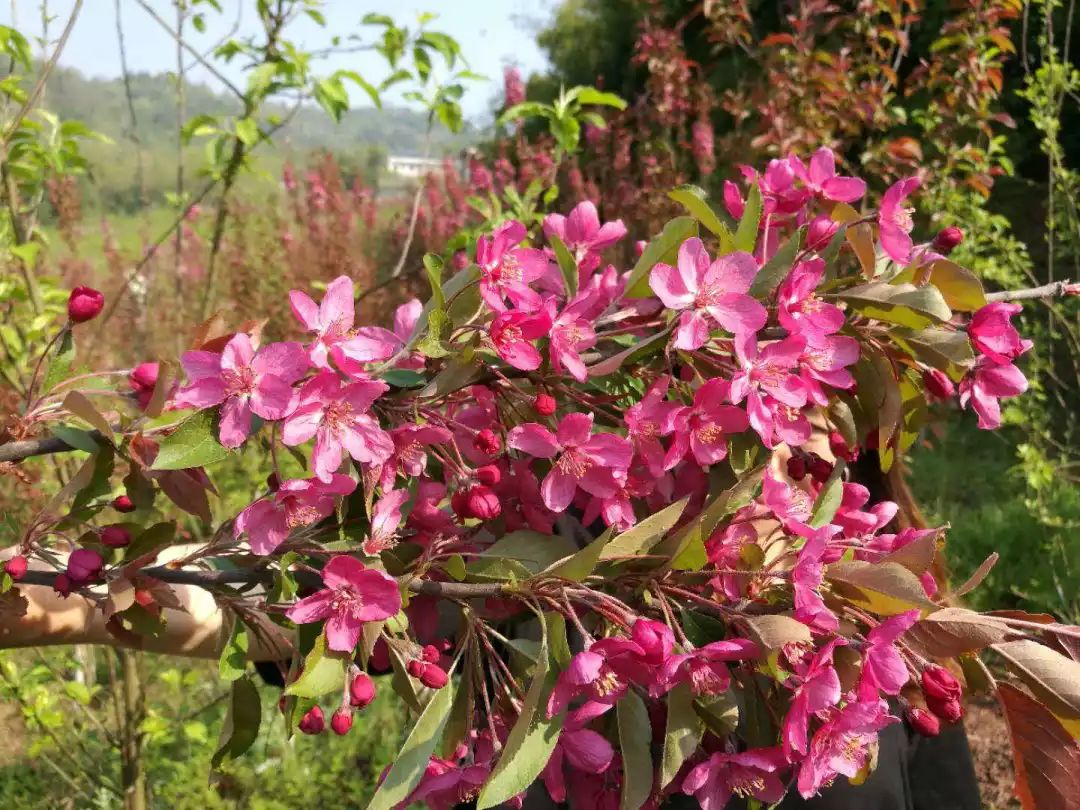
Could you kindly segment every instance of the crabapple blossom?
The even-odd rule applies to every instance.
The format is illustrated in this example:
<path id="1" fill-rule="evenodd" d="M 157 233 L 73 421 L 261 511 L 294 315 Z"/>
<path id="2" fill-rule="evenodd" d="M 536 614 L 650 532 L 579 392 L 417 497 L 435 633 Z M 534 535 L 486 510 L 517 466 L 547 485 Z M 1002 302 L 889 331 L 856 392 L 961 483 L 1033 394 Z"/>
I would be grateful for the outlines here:
<path id="1" fill-rule="evenodd" d="M 333 513 L 336 502 L 335 497 L 350 494 L 356 488 L 356 481 L 347 475 L 333 474 L 326 483 L 317 478 L 286 480 L 269 496 L 257 500 L 240 512 L 234 524 L 234 534 L 237 538 L 246 533 L 253 553 L 263 555 L 272 553 L 288 536 L 291 530 L 316 523 Z"/>
<path id="2" fill-rule="evenodd" d="M 575 259 L 582 274 L 586 276 L 592 273 L 600 264 L 602 251 L 612 246 L 626 236 L 627 230 L 621 219 L 601 224 L 596 206 L 589 200 L 580 203 L 566 216 L 558 214 L 550 214 L 545 217 L 543 224 L 544 233 L 550 238 L 555 235 L 565 244 Z"/>

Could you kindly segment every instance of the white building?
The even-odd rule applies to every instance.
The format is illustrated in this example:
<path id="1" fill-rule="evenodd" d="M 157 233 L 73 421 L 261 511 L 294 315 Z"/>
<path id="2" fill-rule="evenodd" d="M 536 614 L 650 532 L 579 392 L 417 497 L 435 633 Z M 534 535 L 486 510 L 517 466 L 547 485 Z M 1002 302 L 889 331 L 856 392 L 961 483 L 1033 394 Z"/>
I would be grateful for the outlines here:
<path id="1" fill-rule="evenodd" d="M 428 158 L 416 156 L 400 156 L 390 155 L 387 161 L 387 167 L 390 172 L 399 176 L 409 178 L 418 178 L 432 172 L 438 172 L 442 170 L 443 162 L 442 158 Z"/>

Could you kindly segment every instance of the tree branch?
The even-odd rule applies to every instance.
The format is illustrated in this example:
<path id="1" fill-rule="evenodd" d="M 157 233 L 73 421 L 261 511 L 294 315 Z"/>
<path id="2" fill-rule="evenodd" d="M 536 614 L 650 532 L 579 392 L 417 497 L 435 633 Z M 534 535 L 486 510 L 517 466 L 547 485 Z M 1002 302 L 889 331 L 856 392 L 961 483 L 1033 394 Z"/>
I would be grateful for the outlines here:
<path id="1" fill-rule="evenodd" d="M 1063 280 L 1050 283 L 1039 287 L 1017 290 L 1008 290 L 986 294 L 987 301 L 994 302 L 1031 300 L 1080 295 L 1080 284 L 1072 283 L 1067 280 Z"/>

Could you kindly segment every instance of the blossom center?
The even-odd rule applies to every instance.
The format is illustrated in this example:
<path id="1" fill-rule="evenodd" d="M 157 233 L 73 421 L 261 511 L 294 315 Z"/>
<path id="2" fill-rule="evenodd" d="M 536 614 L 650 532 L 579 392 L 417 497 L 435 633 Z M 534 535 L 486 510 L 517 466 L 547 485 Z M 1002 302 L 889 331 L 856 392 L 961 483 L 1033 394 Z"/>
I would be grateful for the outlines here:
<path id="1" fill-rule="evenodd" d="M 594 462 L 587 454 L 576 448 L 567 448 L 560 457 L 556 463 L 556 468 L 563 473 L 577 479 L 581 478 L 594 466 Z"/>
<path id="2" fill-rule="evenodd" d="M 722 440 L 724 435 L 722 428 L 715 423 L 706 423 L 696 428 L 695 433 L 699 441 L 705 444 L 713 444 Z"/>
<path id="3" fill-rule="evenodd" d="M 332 432 L 338 432 L 347 428 L 352 423 L 353 409 L 349 403 L 341 400 L 337 400 L 327 404 L 324 413 L 323 422 Z"/>
<path id="4" fill-rule="evenodd" d="M 765 787 L 764 778 L 753 771 L 747 770 L 733 771 L 728 779 L 728 786 L 734 794 L 742 798 L 751 798 L 761 793 Z"/>
<path id="5" fill-rule="evenodd" d="M 311 505 L 302 502 L 295 498 L 290 497 L 284 501 L 285 518 L 287 526 L 291 529 L 301 526 L 307 526 L 319 520 L 322 516 L 318 509 Z"/>
<path id="6" fill-rule="evenodd" d="M 334 589 L 331 599 L 331 610 L 336 614 L 353 614 L 358 613 L 364 604 L 362 595 L 350 586 L 344 585 Z"/>
<path id="7" fill-rule="evenodd" d="M 251 394 L 255 387 L 255 375 L 253 370 L 248 366 L 244 366 L 239 368 L 223 371 L 222 378 L 225 384 L 226 392 L 227 396 L 239 396 Z"/>

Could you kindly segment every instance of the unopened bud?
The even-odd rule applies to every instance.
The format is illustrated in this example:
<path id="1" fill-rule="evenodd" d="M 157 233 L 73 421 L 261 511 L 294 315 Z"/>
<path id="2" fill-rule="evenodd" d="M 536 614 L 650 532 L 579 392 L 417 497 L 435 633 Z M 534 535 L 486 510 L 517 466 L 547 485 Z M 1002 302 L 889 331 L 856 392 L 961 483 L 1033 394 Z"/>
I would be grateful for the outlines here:
<path id="1" fill-rule="evenodd" d="M 432 663 L 438 663 L 441 654 L 438 648 L 431 644 L 424 646 L 421 652 L 421 657 L 425 662 Z"/>
<path id="2" fill-rule="evenodd" d="M 25 574 L 28 568 L 28 561 L 26 557 L 22 555 L 16 555 L 5 562 L 3 570 L 15 581 L 20 580 Z"/>
<path id="3" fill-rule="evenodd" d="M 788 459 L 786 467 L 788 476 L 795 481 L 802 481 L 806 476 L 808 471 L 805 457 L 798 455 L 793 455 Z"/>
<path id="4" fill-rule="evenodd" d="M 67 597 L 72 592 L 72 583 L 68 575 L 61 573 L 54 578 L 53 588 L 56 593 L 63 597 Z"/>
<path id="5" fill-rule="evenodd" d="M 272 492 L 277 492 L 280 488 L 282 483 L 280 477 L 277 473 L 270 473 L 267 478 L 266 481 L 267 488 Z"/>
<path id="6" fill-rule="evenodd" d="M 448 675 L 442 668 L 435 664 L 425 662 L 423 670 L 418 678 L 423 685 L 433 689 L 441 689 L 448 683 Z"/>
<path id="7" fill-rule="evenodd" d="M 373 701 L 376 693 L 376 688 L 373 679 L 365 673 L 359 673 L 353 679 L 350 685 L 350 703 L 354 708 L 363 709 Z"/>
<path id="8" fill-rule="evenodd" d="M 99 315 L 104 306 L 104 296 L 100 291 L 86 286 L 78 286 L 71 291 L 68 302 L 68 316 L 70 321 L 74 323 L 82 323 L 93 319 Z"/>
<path id="9" fill-rule="evenodd" d="M 964 232 L 959 228 L 952 225 L 941 230 L 934 238 L 931 245 L 933 249 L 944 255 L 948 255 L 958 246 L 964 241 Z"/>
<path id="10" fill-rule="evenodd" d="M 426 662 L 419 659 L 413 659 L 408 662 L 406 668 L 408 675 L 419 679 L 426 666 Z"/>
<path id="11" fill-rule="evenodd" d="M 905 715 L 909 725 L 920 734 L 927 737 L 933 737 L 938 736 L 940 729 L 940 720 L 932 713 L 919 707 L 910 707 Z"/>
<path id="12" fill-rule="evenodd" d="M 136 507 L 130 497 L 125 494 L 116 497 L 111 504 L 113 509 L 122 513 L 129 513 L 135 511 Z"/>
<path id="13" fill-rule="evenodd" d="M 857 449 L 850 448 L 843 436 L 837 431 L 832 431 L 829 435 L 829 447 L 835 458 L 844 460 L 848 462 L 854 461 L 858 454 Z"/>
<path id="14" fill-rule="evenodd" d="M 922 379 L 926 390 L 935 398 L 941 400 L 947 400 L 951 398 L 955 391 L 955 387 L 951 379 L 943 372 L 937 369 L 930 368 L 923 370 Z"/>
<path id="15" fill-rule="evenodd" d="M 299 730 L 304 734 L 313 735 L 321 734 L 325 729 L 325 719 L 322 710 L 317 704 L 311 708 L 303 717 L 298 725 Z"/>
<path id="16" fill-rule="evenodd" d="M 469 513 L 474 517 L 481 520 L 491 520 L 501 515 L 501 504 L 498 497 L 493 490 L 486 486 L 479 484 L 470 488 L 467 495 L 468 501 L 467 505 Z"/>
<path id="17" fill-rule="evenodd" d="M 546 416 L 550 416 L 556 412 L 557 407 L 557 403 L 554 397 L 547 393 L 541 392 L 536 395 L 533 404 L 534 409 L 539 415 Z"/>
<path id="18" fill-rule="evenodd" d="M 100 554 L 92 549 L 78 548 L 69 555 L 66 573 L 71 582 L 76 583 L 88 582 L 97 579 L 101 572 L 104 562 Z"/>
<path id="19" fill-rule="evenodd" d="M 478 432 L 473 441 L 473 446 L 479 451 L 491 455 L 497 454 L 501 448 L 501 442 L 499 437 L 493 430 L 485 428 Z"/>
<path id="20" fill-rule="evenodd" d="M 478 481 L 485 486 L 493 486 L 498 484 L 501 479 L 501 473 L 498 467 L 494 465 L 486 465 L 476 469 L 476 476 Z"/>
<path id="21" fill-rule="evenodd" d="M 129 545 L 132 539 L 130 531 L 122 525 L 114 524 L 103 528 L 100 533 L 100 540 L 106 546 L 112 548 L 122 548 Z"/>
<path id="22" fill-rule="evenodd" d="M 808 470 L 812 478 L 819 483 L 824 483 L 832 473 L 833 469 L 833 464 L 819 457 L 815 457 L 810 464 Z"/>
<path id="23" fill-rule="evenodd" d="M 807 231 L 807 247 L 813 249 L 820 249 L 826 247 L 837 231 L 839 224 L 828 216 L 823 214 L 816 217 L 811 221 Z"/>
<path id="24" fill-rule="evenodd" d="M 331 727 L 335 734 L 342 736 L 346 735 L 352 727 L 353 719 L 351 711 L 344 708 L 340 708 L 334 713 L 331 720 Z"/>

